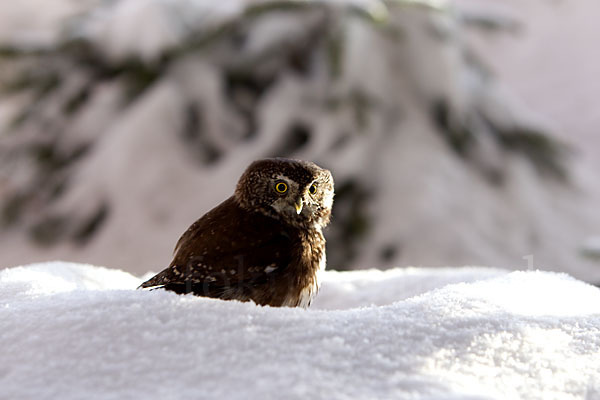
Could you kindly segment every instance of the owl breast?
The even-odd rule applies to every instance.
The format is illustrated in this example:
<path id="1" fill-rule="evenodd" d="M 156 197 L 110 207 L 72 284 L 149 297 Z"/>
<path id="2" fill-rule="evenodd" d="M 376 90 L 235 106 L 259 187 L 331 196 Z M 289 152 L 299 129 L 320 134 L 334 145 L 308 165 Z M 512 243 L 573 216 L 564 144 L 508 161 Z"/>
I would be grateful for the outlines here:
<path id="1" fill-rule="evenodd" d="M 301 234 L 300 238 L 302 245 L 298 247 L 302 249 L 295 262 L 288 266 L 290 275 L 297 277 L 282 303 L 282 306 L 301 307 L 305 308 L 309 307 L 314 297 L 318 292 L 320 285 L 322 272 L 325 270 L 326 264 L 325 240 L 320 229 L 316 229 L 308 234 Z M 295 283 L 296 287 L 293 287 Z"/>
<path id="2" fill-rule="evenodd" d="M 326 256 L 324 252 L 321 258 L 318 262 L 318 266 L 313 278 L 312 284 L 310 284 L 301 290 L 299 296 L 295 297 L 288 297 L 285 302 L 283 306 L 295 306 L 299 307 L 308 308 L 311 304 L 313 299 L 319 291 L 321 280 L 322 273 L 325 269 L 326 263 Z"/>

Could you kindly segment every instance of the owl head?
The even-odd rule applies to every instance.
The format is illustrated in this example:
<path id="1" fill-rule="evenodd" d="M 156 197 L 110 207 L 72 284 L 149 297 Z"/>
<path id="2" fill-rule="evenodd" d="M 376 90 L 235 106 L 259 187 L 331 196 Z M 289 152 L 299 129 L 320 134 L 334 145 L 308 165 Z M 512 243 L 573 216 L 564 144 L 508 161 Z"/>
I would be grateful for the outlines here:
<path id="1" fill-rule="evenodd" d="M 234 197 L 242 207 L 250 211 L 256 211 L 281 220 L 287 224 L 299 227 L 324 227 L 329 223 L 334 193 L 334 185 L 331 173 L 311 162 L 280 158 L 271 158 L 254 161 L 246 170 L 238 181 Z"/>

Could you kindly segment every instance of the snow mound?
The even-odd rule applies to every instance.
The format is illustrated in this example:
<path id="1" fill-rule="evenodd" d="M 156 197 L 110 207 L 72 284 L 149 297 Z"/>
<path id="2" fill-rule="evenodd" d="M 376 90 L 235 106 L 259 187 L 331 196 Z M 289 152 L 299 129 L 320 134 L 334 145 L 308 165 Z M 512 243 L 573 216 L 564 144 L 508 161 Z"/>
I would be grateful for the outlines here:
<path id="1" fill-rule="evenodd" d="M 507 272 L 480 268 L 430 270 L 420 269 L 326 273 L 317 307 L 343 310 L 281 309 L 174 294 L 162 291 L 133 291 L 141 280 L 124 272 L 86 265 L 46 263 L 0 271 L 0 383 L 4 398 L 167 398 L 222 398 L 231 399 L 278 398 L 357 399 L 408 398 L 413 399 L 600 398 L 600 290 L 565 275 L 545 272 Z M 389 305 L 346 308 L 368 304 L 385 304 Z"/>

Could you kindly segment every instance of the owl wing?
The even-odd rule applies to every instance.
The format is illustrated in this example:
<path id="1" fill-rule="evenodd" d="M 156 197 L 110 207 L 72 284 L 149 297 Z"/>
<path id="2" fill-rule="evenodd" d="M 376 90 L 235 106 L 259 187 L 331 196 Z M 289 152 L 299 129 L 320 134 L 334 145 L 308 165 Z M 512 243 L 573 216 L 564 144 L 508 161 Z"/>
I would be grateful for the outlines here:
<path id="1" fill-rule="evenodd" d="M 273 271 L 280 271 L 288 265 L 292 257 L 292 240 L 290 234 L 279 221 L 255 212 L 249 212 L 240 208 L 233 198 L 230 198 L 198 220 L 182 235 L 175 248 L 175 256 L 169 267 L 141 285 L 140 287 L 164 287 L 180 293 L 197 292 L 208 297 L 217 297 L 226 288 L 238 285 L 249 285 L 266 282 Z"/>

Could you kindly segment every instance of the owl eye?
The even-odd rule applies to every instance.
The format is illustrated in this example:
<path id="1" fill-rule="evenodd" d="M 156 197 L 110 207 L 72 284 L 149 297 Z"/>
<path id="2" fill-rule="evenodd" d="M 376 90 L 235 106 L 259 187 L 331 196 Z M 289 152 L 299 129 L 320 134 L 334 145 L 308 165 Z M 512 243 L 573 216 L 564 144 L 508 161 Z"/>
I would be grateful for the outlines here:
<path id="1" fill-rule="evenodd" d="M 309 192 L 311 195 L 316 193 L 316 191 L 317 189 L 315 184 L 312 184 L 309 188 Z"/>
<path id="2" fill-rule="evenodd" d="M 287 192 L 288 188 L 287 184 L 283 182 L 279 182 L 275 184 L 275 188 L 276 192 L 283 194 L 283 193 Z"/>

